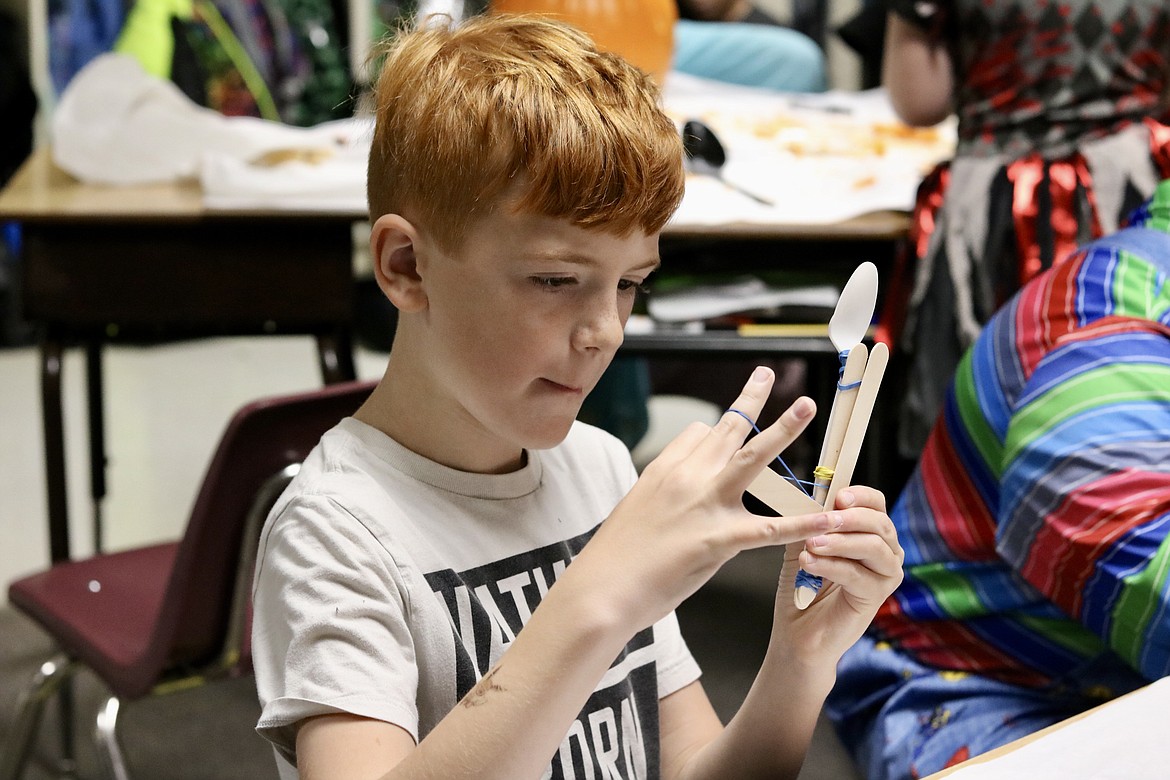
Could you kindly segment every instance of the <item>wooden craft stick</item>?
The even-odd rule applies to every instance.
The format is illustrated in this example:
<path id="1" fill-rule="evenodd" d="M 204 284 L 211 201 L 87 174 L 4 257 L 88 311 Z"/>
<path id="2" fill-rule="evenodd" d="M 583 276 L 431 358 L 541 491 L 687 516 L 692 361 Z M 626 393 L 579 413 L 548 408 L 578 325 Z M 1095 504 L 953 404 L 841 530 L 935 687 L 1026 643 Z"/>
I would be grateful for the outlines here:
<path id="1" fill-rule="evenodd" d="M 841 391 L 840 386 L 848 386 L 860 382 L 864 372 L 868 356 L 868 348 L 863 344 L 858 344 L 850 349 L 833 401 L 826 427 L 826 432 L 817 466 L 835 472 L 840 454 L 842 445 L 860 387 L 855 387 Z M 813 499 L 823 506 L 827 506 L 825 499 L 828 495 L 829 485 L 828 480 L 814 479 Z"/>
<path id="2" fill-rule="evenodd" d="M 888 359 L 889 353 L 885 344 L 878 342 L 870 353 L 845 426 L 845 431 L 827 492 L 823 500 L 825 509 L 834 507 L 837 491 L 850 484 Z M 802 571 L 798 572 L 794 597 L 794 603 L 798 609 L 806 609 L 815 599 L 822 586 L 821 578 Z"/>
<path id="3" fill-rule="evenodd" d="M 779 474 L 766 467 L 749 486 L 746 490 L 782 516 L 791 516 L 823 512 L 823 507 Z"/>
<path id="4" fill-rule="evenodd" d="M 878 392 L 889 358 L 889 348 L 880 341 L 874 347 L 870 354 L 841 448 L 840 455 L 825 501 L 825 507 L 833 507 L 837 492 L 851 484 L 853 474 L 868 427 Z"/>

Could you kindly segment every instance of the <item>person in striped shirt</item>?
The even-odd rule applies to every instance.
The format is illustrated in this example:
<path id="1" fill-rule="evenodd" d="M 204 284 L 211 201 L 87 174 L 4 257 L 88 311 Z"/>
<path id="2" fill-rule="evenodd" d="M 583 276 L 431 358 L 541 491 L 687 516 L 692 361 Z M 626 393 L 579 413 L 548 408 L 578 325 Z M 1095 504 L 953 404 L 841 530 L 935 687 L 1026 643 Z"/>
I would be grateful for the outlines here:
<path id="1" fill-rule="evenodd" d="M 1090 243 L 1030 282 L 990 320 L 961 362 L 918 465 L 891 514 L 906 554 L 904 582 L 883 605 L 866 637 L 844 655 L 826 712 L 869 780 L 923 777 L 1170 674 L 1170 273 L 1170 184 L 1168 179 L 1118 234 Z"/>

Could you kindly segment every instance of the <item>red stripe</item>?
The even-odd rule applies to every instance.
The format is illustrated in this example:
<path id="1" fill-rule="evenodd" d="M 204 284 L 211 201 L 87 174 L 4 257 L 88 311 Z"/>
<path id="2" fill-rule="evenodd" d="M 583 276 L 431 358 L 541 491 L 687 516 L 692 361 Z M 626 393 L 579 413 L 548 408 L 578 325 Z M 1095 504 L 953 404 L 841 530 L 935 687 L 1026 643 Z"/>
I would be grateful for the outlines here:
<path id="1" fill-rule="evenodd" d="M 966 473 L 966 468 L 957 455 L 945 426 L 939 424 L 934 427 L 920 460 L 922 483 L 938 534 L 959 560 L 984 561 L 993 559 L 995 530 L 993 520 L 984 501 L 967 478 L 952 479 L 948 475 Z"/>
<path id="2" fill-rule="evenodd" d="M 1085 585 L 1095 572 L 1098 561 L 1117 539 L 1157 515 L 1156 507 L 1167 502 L 1164 476 L 1134 469 L 1126 469 L 1108 475 L 1072 493 L 1045 519 L 1030 548 L 1027 560 L 1021 568 L 1021 574 L 1055 603 L 1075 618 L 1081 615 Z"/>
<path id="3" fill-rule="evenodd" d="M 1089 341 L 1121 334 L 1134 333 L 1157 333 L 1170 336 L 1170 327 L 1151 320 L 1136 320 L 1131 317 L 1116 315 L 1112 315 L 1096 320 L 1086 327 L 1074 330 L 1063 335 L 1056 341 L 1056 345 L 1062 346 L 1083 341 Z"/>
<path id="4" fill-rule="evenodd" d="M 1039 283 L 1024 288 L 1015 314 L 1016 348 L 1026 377 L 1030 378 L 1038 362 L 1046 356 L 1056 342 L 1078 326 L 1073 280 L 1080 273 L 1085 255 L 1081 253 L 1073 260 L 1058 265 Z M 1055 291 L 1065 291 L 1064 295 L 1056 295 Z"/>
<path id="5" fill-rule="evenodd" d="M 937 669 L 992 675 L 999 679 L 1030 687 L 1040 687 L 1050 682 L 1048 677 L 1039 673 L 989 644 L 960 621 L 925 621 L 908 618 L 895 594 L 885 601 L 872 622 L 882 637 L 922 663 Z"/>

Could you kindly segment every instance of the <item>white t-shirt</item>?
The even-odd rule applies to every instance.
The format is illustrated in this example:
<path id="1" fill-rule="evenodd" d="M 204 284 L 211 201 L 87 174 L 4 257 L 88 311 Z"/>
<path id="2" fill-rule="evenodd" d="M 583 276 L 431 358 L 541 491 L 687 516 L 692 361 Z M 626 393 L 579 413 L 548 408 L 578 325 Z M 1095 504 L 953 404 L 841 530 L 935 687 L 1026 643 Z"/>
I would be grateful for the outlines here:
<path id="1" fill-rule="evenodd" d="M 551 450 L 529 451 L 525 467 L 505 475 L 472 474 L 448 468 L 415 454 L 375 429 L 348 417 L 323 437 L 269 516 L 261 537 L 254 589 L 253 656 L 262 711 L 257 730 L 274 744 L 282 777 L 295 777 L 295 729 L 298 722 L 315 714 L 348 713 L 397 724 L 420 741 L 499 659 L 552 584 L 637 478 L 627 450 L 615 437 L 577 422 L 564 442 Z M 684 645 L 674 614 L 632 637 L 571 727 L 545 777 L 658 777 L 658 700 L 699 678 L 699 668 Z"/>

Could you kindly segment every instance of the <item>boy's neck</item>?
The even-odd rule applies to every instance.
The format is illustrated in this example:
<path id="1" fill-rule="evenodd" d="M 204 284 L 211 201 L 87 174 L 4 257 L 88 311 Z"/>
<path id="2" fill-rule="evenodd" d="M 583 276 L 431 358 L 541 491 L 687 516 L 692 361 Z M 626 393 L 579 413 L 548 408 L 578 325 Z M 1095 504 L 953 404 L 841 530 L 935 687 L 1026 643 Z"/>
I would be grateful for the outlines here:
<path id="1" fill-rule="evenodd" d="M 355 419 L 378 430 L 412 452 L 449 468 L 472 473 L 498 474 L 509 473 L 523 468 L 527 461 L 527 452 L 518 446 L 514 451 L 504 451 L 498 441 L 487 441 L 485 437 L 477 437 L 473 427 L 461 425 L 454 414 L 444 414 L 432 403 L 424 403 L 419 399 L 432 397 L 428 388 L 412 386 L 404 377 L 418 376 L 416 372 L 398 369 L 393 351 L 385 374 L 366 401 L 354 415 Z"/>

